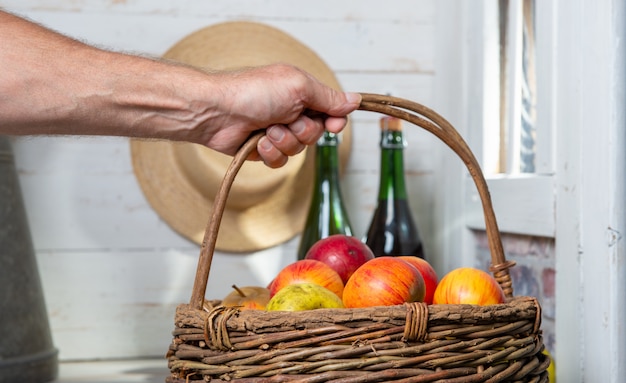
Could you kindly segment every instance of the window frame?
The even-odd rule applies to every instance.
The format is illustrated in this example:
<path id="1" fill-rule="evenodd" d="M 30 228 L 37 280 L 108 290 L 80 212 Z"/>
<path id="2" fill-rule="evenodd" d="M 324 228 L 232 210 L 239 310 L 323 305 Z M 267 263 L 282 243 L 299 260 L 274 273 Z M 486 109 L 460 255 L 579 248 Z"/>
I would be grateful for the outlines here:
<path id="1" fill-rule="evenodd" d="M 536 40 L 536 67 L 549 70 L 537 71 L 537 112 L 536 173 L 486 174 L 487 181 L 499 226 L 502 232 L 550 237 L 554 237 L 555 233 L 554 152 L 553 138 L 555 128 L 553 112 L 554 108 L 554 80 L 550 73 L 554 73 L 554 57 L 551 8 L 546 2 L 536 1 L 536 32 L 541 38 Z M 488 158 L 497 156 L 497 151 L 486 149 L 493 147 L 491 142 L 497 134 L 499 142 L 500 122 L 499 110 L 491 105 L 499 104 L 499 40 L 493 36 L 499 36 L 498 13 L 498 1 L 486 1 L 482 6 L 482 22 L 475 20 L 469 22 L 479 24 L 468 32 L 481 34 L 472 39 L 475 43 L 473 50 L 477 55 L 468 56 L 469 60 L 482 61 L 469 65 L 480 71 L 480 75 L 470 76 L 468 86 L 472 88 L 482 89 L 481 95 L 472 101 L 475 105 L 469 107 L 474 109 L 475 123 L 470 124 L 469 143 L 478 159 L 483 163 L 495 162 Z M 485 225 L 482 216 L 482 205 L 472 180 L 469 176 L 465 181 L 464 190 L 466 224 L 470 229 L 485 230 Z M 510 2 L 509 8 L 513 15 L 511 19 L 521 23 L 522 1 Z M 512 33 L 516 26 L 510 28 L 507 32 L 510 41 L 521 43 L 521 38 Z M 509 90 L 507 99 L 509 104 L 515 99 Z M 507 47 L 510 52 L 516 52 L 511 42 Z M 508 64 L 511 69 L 514 65 L 510 59 Z"/>

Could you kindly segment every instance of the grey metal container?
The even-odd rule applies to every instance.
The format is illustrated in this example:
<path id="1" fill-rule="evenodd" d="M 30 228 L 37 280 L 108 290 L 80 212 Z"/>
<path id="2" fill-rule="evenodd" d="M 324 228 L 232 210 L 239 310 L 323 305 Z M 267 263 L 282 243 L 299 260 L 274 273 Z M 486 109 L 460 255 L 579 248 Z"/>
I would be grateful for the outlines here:
<path id="1" fill-rule="evenodd" d="M 53 345 L 40 278 L 20 187 L 11 146 L 7 137 L 0 136 L 0 383 L 14 383 L 18 382 L 39 383 L 52 381 L 57 377 L 58 367 L 57 351 Z"/>

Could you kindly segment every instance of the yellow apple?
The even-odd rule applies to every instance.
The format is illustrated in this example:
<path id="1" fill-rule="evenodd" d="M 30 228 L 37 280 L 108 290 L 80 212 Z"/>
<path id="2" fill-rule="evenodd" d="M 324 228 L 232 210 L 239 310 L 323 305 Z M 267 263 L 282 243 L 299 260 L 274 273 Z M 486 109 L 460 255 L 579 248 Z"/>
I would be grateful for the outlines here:
<path id="1" fill-rule="evenodd" d="M 328 289 L 317 284 L 311 283 L 297 283 L 286 286 L 278 291 L 270 300 L 266 307 L 267 311 L 300 311 L 317 309 L 322 308 L 344 308 L 342 301 L 335 293 Z"/>

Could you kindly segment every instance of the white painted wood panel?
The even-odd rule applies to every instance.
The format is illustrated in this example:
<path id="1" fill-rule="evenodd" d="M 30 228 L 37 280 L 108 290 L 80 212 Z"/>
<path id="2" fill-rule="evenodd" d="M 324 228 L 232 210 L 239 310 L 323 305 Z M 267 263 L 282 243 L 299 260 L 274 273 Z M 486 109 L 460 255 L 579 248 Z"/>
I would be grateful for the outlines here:
<path id="1" fill-rule="evenodd" d="M 139 188 L 132 169 L 128 140 L 124 138 L 98 138 L 42 137 L 38 138 L 20 138 L 15 141 L 14 150 L 33 237 L 36 248 L 48 250 L 68 250 L 120 248 L 155 248 L 167 246 L 188 247 L 193 245 L 172 232 L 158 217 L 147 202 Z"/>
<path id="2" fill-rule="evenodd" d="M 13 139 L 15 156 L 42 277 L 54 340 L 63 360 L 163 356 L 170 341 L 175 305 L 188 301 L 199 248 L 174 232 L 157 216 L 146 201 L 133 176 L 127 138 L 36 137 Z M 158 56 L 186 35 L 202 27 L 227 20 L 251 20 L 267 23 L 288 32 L 316 51 L 335 71 L 344 89 L 377 93 L 388 93 L 430 105 L 432 100 L 434 71 L 434 2 L 404 0 L 382 5 L 372 0 L 339 2 L 326 0 L 317 2 L 217 0 L 212 2 L 150 0 L 104 1 L 48 0 L 0 0 L 0 7 L 14 10 L 70 36 L 107 48 Z M 343 182 L 346 199 L 357 236 L 364 233 L 374 207 L 378 184 L 378 117 L 375 113 L 358 112 L 353 115 L 353 153 Z M 265 285 L 280 268 L 296 258 L 297 237 L 283 245 L 254 254 L 238 255 L 217 253 L 209 283 L 208 297 L 221 297 L 229 291 L 231 283 Z M 431 237 L 434 154 L 438 147 L 427 133 L 407 127 L 409 145 L 405 161 L 412 208 L 424 237 Z"/>
<path id="3" fill-rule="evenodd" d="M 555 217 L 556 213 L 554 176 L 522 176 L 494 177 L 487 180 L 495 214 L 501 232 L 548 237 L 555 237 Z M 465 188 L 466 196 L 465 200 L 466 206 L 464 213 L 467 227 L 474 229 L 485 230 L 483 207 L 474 182 L 468 174 Z"/>
<path id="4" fill-rule="evenodd" d="M 626 181 L 624 176 L 626 152 L 624 148 L 626 116 L 624 109 L 626 84 L 626 50 L 623 44 L 626 33 L 626 5 L 620 0 L 601 1 L 578 0 L 574 1 L 557 1 L 553 9 L 556 33 L 556 93 L 555 118 L 557 122 L 556 143 L 558 149 L 556 158 L 557 190 L 556 292 L 558 299 L 556 309 L 557 372 L 562 382 L 621 382 L 626 381 L 626 304 L 625 254 L 623 233 L 626 229 L 626 214 L 624 200 Z"/>
<path id="5" fill-rule="evenodd" d="M 90 358 L 114 358 L 144 356 L 162 356 L 168 347 L 173 326 L 173 314 L 177 304 L 189 302 L 197 261 L 198 248 L 176 249 L 156 249 L 64 250 L 38 250 L 38 257 L 55 345 L 59 348 L 61 358 L 67 360 Z M 231 291 L 231 285 L 266 285 L 276 273 L 292 259 L 291 254 L 276 248 L 250 255 L 215 255 L 207 290 L 207 298 L 221 298 Z"/>

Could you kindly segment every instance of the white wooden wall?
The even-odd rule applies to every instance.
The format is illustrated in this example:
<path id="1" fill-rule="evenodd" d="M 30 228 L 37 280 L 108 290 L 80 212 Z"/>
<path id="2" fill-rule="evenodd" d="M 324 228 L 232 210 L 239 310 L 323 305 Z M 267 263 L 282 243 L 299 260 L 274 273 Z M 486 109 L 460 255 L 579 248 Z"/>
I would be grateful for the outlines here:
<path id="1" fill-rule="evenodd" d="M 13 139 L 14 150 L 44 288 L 54 340 L 63 360 L 149 356 L 163 356 L 170 341 L 175 306 L 189 299 L 199 248 L 175 233 L 157 216 L 146 201 L 134 178 L 127 140 L 122 138 L 29 137 Z M 318 1 L 264 0 L 254 1 L 232 0 L 195 1 L 137 0 L 0 0 L 0 6 L 76 38 L 106 48 L 159 56 L 184 36 L 202 27 L 229 20 L 249 20 L 266 23 L 286 31 L 316 51 L 336 73 L 344 89 L 393 95 L 432 105 L 434 90 L 434 55 L 438 38 L 435 26 L 436 2 L 431 0 L 401 0 L 386 2 L 368 0 Z M 353 115 L 353 148 L 343 189 L 356 234 L 360 236 L 365 232 L 376 200 L 378 173 L 378 115 L 356 111 Z M 208 289 L 210 297 L 219 298 L 227 293 L 232 283 L 243 285 L 266 284 L 281 266 L 295 259 L 298 237 L 281 246 L 249 255 L 216 254 Z M 406 134 L 410 145 L 405 157 L 411 204 L 428 251 L 435 251 L 431 242 L 434 196 L 434 169 L 437 150 L 442 147 L 427 133 L 413 127 Z"/>

